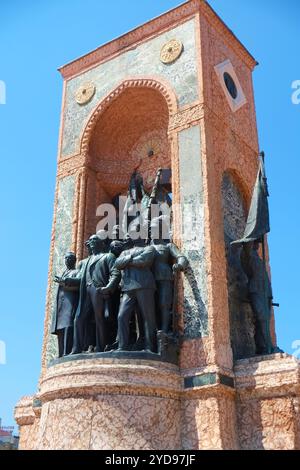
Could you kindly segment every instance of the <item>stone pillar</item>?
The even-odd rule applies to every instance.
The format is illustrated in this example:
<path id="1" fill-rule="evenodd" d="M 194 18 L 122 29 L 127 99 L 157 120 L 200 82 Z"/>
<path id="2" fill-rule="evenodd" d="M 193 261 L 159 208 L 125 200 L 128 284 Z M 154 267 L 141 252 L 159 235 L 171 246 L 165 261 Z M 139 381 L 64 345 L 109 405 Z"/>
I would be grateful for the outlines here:
<path id="1" fill-rule="evenodd" d="M 239 445 L 236 430 L 235 392 L 233 386 L 233 379 L 231 385 L 229 378 L 220 374 L 212 373 L 209 373 L 185 379 L 185 390 L 183 394 L 182 409 L 184 418 L 182 424 L 182 448 L 186 450 L 210 450 L 239 449 Z"/>
<path id="2" fill-rule="evenodd" d="M 16 421 L 19 426 L 19 450 L 34 450 L 38 439 L 39 427 L 41 411 L 41 404 L 39 400 L 34 396 L 26 396 L 21 399 L 16 406 L 14 416 Z"/>

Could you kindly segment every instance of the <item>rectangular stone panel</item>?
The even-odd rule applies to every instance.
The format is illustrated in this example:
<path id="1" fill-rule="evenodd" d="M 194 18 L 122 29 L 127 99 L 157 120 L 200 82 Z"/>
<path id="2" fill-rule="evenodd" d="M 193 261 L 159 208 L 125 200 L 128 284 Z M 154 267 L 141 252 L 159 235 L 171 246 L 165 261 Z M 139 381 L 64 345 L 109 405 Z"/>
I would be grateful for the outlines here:
<path id="1" fill-rule="evenodd" d="M 200 126 L 196 125 L 179 133 L 179 156 L 180 178 L 180 190 L 181 210 L 182 218 L 181 222 L 182 228 L 182 248 L 189 261 L 189 267 L 184 276 L 184 298 L 183 302 L 184 320 L 184 333 L 185 337 L 191 339 L 208 335 L 208 323 L 207 302 L 205 248 L 204 223 L 204 206 L 201 155 Z"/>
<path id="2" fill-rule="evenodd" d="M 48 326 L 47 353 L 47 364 L 57 356 L 57 342 L 56 337 L 50 334 L 50 328 L 53 310 L 57 292 L 57 286 L 53 280 L 54 276 L 62 273 L 65 269 L 64 262 L 65 253 L 71 250 L 72 238 L 73 205 L 75 190 L 75 176 L 69 176 L 59 180 L 58 191 L 58 199 L 55 217 L 55 236 L 53 256 L 53 265 L 51 275 L 52 283 L 50 289 L 50 294 L 51 298 L 50 305 L 51 312 L 50 319 Z"/>

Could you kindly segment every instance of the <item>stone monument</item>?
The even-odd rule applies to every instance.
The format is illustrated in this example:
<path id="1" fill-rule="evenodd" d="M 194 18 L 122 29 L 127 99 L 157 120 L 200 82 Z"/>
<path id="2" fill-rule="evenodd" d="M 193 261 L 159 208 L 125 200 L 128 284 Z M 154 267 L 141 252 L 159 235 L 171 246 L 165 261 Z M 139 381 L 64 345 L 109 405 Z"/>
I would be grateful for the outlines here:
<path id="1" fill-rule="evenodd" d="M 258 345 L 257 316 L 260 312 L 258 291 L 249 291 L 249 284 L 254 285 L 255 268 L 262 259 L 267 274 L 269 270 L 266 236 L 264 257 L 259 246 L 255 253 L 232 242 L 242 240 L 259 167 L 259 153 L 252 76 L 256 61 L 205 0 L 191 0 L 115 40 L 60 68 L 64 83 L 54 220 L 51 247 L 41 375 L 36 395 L 22 398 L 14 411 L 20 430 L 20 449 L 97 449 L 132 450 L 211 449 L 300 449 L 300 372 L 299 361 L 277 349 L 273 311 L 269 303 L 268 326 L 260 322 L 263 337 L 268 327 L 268 341 Z M 128 196 L 128 208 L 140 202 L 146 210 L 152 198 L 172 205 L 172 239 L 155 243 L 145 239 L 127 246 L 129 238 L 120 241 L 121 220 L 114 220 L 118 240 L 94 253 L 87 240 L 94 240 L 104 204 L 114 204 L 118 195 Z M 72 251 L 78 260 L 74 283 L 79 290 L 90 289 L 98 300 L 90 311 L 86 310 L 80 348 L 69 355 L 61 348 L 58 355 L 57 337 L 51 334 L 54 310 L 57 303 L 57 276 L 64 272 L 64 254 Z M 155 255 L 162 255 L 160 268 L 175 272 L 173 286 L 170 275 L 160 278 L 155 267 Z M 135 283 L 134 292 L 120 293 L 127 270 Z M 106 274 L 99 285 L 87 265 Z M 116 332 L 100 341 L 102 323 L 112 321 L 105 331 Z M 156 185 L 159 168 L 169 172 L 170 177 Z M 162 280 L 168 283 L 156 298 L 155 283 Z M 105 272 L 104 259 L 112 260 L 110 272 Z M 136 290 L 150 287 L 146 295 Z M 101 307 L 101 317 L 97 318 L 98 303 Z M 158 317 L 165 308 L 164 321 Z M 148 280 L 139 286 L 139 278 Z"/>

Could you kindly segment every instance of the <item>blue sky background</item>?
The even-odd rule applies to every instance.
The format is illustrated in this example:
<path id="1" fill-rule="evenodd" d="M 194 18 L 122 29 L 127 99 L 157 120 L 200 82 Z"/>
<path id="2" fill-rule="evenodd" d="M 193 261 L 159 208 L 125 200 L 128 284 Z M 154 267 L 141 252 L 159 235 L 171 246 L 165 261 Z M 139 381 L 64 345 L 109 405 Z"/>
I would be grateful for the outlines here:
<path id="1" fill-rule="evenodd" d="M 7 365 L 0 365 L 0 415 L 6 425 L 13 424 L 13 407 L 22 395 L 35 393 L 39 375 L 49 250 L 52 219 L 62 85 L 58 67 L 164 12 L 180 4 L 178 0 L 114 0 L 110 2 L 93 0 L 0 0 L 0 80 L 5 81 L 7 89 L 7 105 L 0 105 L 0 169 L 1 173 L 0 196 L 0 240 L 2 267 L 0 274 L 1 297 L 0 306 L 0 340 L 5 341 L 7 350 Z M 254 80 L 260 144 L 265 151 L 271 197 L 270 201 L 272 232 L 269 239 L 275 300 L 282 305 L 276 312 L 278 341 L 281 348 L 292 354 L 292 342 L 300 338 L 299 237 L 300 233 L 299 210 L 300 182 L 299 136 L 300 106 L 292 105 L 292 81 L 300 79 L 299 50 L 300 2 L 296 0 L 211 0 L 211 5 L 261 64 L 254 73 Z"/>

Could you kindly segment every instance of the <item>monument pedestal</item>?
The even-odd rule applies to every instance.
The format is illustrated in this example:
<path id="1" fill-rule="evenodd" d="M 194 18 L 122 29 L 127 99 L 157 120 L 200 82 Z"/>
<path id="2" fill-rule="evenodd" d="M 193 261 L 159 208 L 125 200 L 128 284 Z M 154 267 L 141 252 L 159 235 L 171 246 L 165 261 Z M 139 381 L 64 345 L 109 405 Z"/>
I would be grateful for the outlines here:
<path id="1" fill-rule="evenodd" d="M 15 417 L 20 427 L 20 449 L 63 450 L 186 450 L 274 449 L 300 449 L 300 364 L 295 358 L 286 354 L 277 354 L 270 356 L 258 357 L 237 361 L 234 370 L 235 378 L 212 369 L 190 378 L 182 377 L 177 366 L 157 361 L 117 359 L 84 359 L 63 361 L 49 368 L 42 382 L 38 397 L 24 397 L 16 406 Z"/>
<path id="2" fill-rule="evenodd" d="M 39 398 L 42 404 L 40 422 L 38 426 L 34 426 L 34 418 L 29 405 L 25 406 L 20 401 L 16 411 L 16 418 L 20 427 L 21 440 L 20 448 L 27 448 L 28 435 L 35 432 L 36 449 L 48 450 L 52 449 L 63 450 L 104 450 L 116 449 L 121 450 L 154 449 L 180 449 L 180 396 L 182 380 L 177 366 L 156 361 L 108 359 L 83 359 L 63 362 L 49 368 L 47 373 L 41 383 Z M 29 420 L 24 420 L 30 414 Z"/>
<path id="3" fill-rule="evenodd" d="M 61 68 L 64 83 L 54 216 L 49 269 L 40 388 L 37 396 L 21 399 L 14 414 L 20 427 L 20 449 L 144 449 L 159 450 L 182 449 L 300 449 L 299 378 L 299 362 L 286 354 L 238 360 L 255 355 L 255 312 L 247 302 L 249 280 L 242 267 L 240 248 L 230 243 L 243 237 L 258 170 L 259 152 L 252 75 L 257 62 L 204 0 L 191 0 Z M 173 240 L 188 261 L 186 272 L 177 274 L 175 295 L 173 299 L 173 328 L 179 339 L 179 367 L 172 363 L 177 361 L 177 346 L 160 337 L 161 358 L 145 354 L 139 358 L 125 354 L 74 357 L 52 362 L 58 355 L 57 338 L 50 332 L 57 308 L 57 284 L 53 278 L 65 270 L 65 254 L 72 250 L 80 262 L 88 257 L 85 241 L 98 231 L 101 214 L 106 212 L 107 204 L 115 204 L 117 195 L 127 196 L 132 174 L 138 170 L 147 191 L 151 194 L 159 167 L 171 173 L 171 182 L 164 188 L 172 201 L 173 213 L 172 220 Z M 276 346 L 275 323 L 270 310 L 272 346 Z M 83 275 L 81 288 L 87 287 Z"/>

